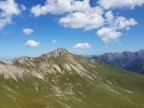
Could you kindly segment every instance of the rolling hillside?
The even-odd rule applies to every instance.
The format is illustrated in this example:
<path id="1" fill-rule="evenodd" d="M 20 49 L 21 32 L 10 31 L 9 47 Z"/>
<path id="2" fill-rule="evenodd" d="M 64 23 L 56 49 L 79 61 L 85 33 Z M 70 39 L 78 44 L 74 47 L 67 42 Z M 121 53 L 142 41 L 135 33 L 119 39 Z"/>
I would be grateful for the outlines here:
<path id="1" fill-rule="evenodd" d="M 119 69 L 113 67 L 109 65 L 104 64 L 94 59 L 89 59 L 82 56 L 76 55 L 69 52 L 65 48 L 61 48 L 54 51 L 40 56 L 36 58 L 24 57 L 25 58 L 18 59 L 8 62 L 0 62 L 0 108 L 144 108 L 144 76 Z"/>

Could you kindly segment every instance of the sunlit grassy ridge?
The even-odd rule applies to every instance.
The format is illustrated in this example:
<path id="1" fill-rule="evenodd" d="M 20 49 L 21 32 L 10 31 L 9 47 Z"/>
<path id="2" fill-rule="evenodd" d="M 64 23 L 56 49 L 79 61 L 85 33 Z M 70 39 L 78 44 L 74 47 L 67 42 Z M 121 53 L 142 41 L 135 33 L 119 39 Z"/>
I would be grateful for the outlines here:
<path id="1" fill-rule="evenodd" d="M 61 55 L 54 57 L 43 58 L 41 57 L 33 59 L 27 59 L 22 62 L 18 60 L 14 61 L 13 65 L 23 69 L 30 70 L 31 72 L 30 74 L 26 74 L 21 77 L 17 76 L 17 79 L 9 78 L 5 78 L 3 74 L 0 77 L 0 108 L 144 108 L 144 76 L 118 69 L 113 67 L 109 65 L 103 64 L 101 62 L 76 55 L 70 53 L 66 51 Z M 42 79 L 31 74 L 35 71 L 39 72 L 38 73 L 43 75 Z M 1 65 L 5 65 L 3 62 Z M 48 72 L 52 70 L 54 72 Z"/>

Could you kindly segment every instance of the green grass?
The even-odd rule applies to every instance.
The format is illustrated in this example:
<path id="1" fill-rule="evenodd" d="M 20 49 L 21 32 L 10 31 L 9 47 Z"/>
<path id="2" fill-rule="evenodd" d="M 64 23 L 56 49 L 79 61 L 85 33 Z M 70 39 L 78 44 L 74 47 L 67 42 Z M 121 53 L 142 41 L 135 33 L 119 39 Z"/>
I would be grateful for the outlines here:
<path id="1" fill-rule="evenodd" d="M 5 79 L 3 75 L 0 76 L 0 108 L 144 108 L 144 76 L 115 68 L 109 65 L 103 64 L 101 62 L 93 60 L 70 54 L 64 54 L 66 55 L 61 55 L 57 57 L 52 57 L 44 59 L 42 58 L 37 58 L 32 61 L 36 66 L 27 66 L 26 64 L 22 64 L 17 61 L 13 64 L 19 67 L 34 70 L 42 71 L 39 66 L 43 62 L 56 64 L 60 67 L 63 74 L 59 73 L 60 72 L 54 73 L 49 73 L 45 74 L 44 79 L 41 79 L 28 75 L 23 76 L 23 78 L 18 78 L 15 80 L 11 78 Z M 66 70 L 63 66 L 66 63 L 73 63 L 68 58 L 69 55 L 76 62 L 80 64 L 88 71 L 88 75 L 89 75 L 93 78 L 91 79 L 85 76 L 82 76 L 75 71 L 74 69 L 70 72 Z M 106 85 L 120 94 L 118 94 L 108 89 L 103 85 Z M 130 90 L 132 93 L 130 93 L 122 89 Z M 111 82 L 111 84 L 107 82 Z"/>

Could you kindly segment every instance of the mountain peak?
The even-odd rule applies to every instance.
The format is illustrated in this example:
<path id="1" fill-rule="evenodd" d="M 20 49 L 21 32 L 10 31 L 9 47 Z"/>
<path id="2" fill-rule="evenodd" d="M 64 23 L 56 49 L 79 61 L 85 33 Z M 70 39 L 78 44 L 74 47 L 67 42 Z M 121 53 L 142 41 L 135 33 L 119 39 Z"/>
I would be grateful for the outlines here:
<path id="1" fill-rule="evenodd" d="M 65 48 L 59 48 L 51 52 L 44 54 L 43 54 L 39 57 L 43 57 L 41 58 L 46 57 L 46 58 L 54 56 L 55 57 L 61 55 L 62 55 L 68 52 Z"/>
<path id="2" fill-rule="evenodd" d="M 18 58 L 13 59 L 13 61 L 17 60 L 30 59 L 32 57 L 24 56 L 26 55 L 22 56 Z"/>
<path id="3" fill-rule="evenodd" d="M 31 57 L 29 57 L 24 55 L 24 56 L 19 57 L 18 59 L 27 59 Z"/>
<path id="4" fill-rule="evenodd" d="M 144 49 L 140 49 L 139 52 L 144 52 Z"/>
<path id="5" fill-rule="evenodd" d="M 54 52 L 66 52 L 68 51 L 64 48 L 59 48 L 54 50 L 56 51 Z"/>

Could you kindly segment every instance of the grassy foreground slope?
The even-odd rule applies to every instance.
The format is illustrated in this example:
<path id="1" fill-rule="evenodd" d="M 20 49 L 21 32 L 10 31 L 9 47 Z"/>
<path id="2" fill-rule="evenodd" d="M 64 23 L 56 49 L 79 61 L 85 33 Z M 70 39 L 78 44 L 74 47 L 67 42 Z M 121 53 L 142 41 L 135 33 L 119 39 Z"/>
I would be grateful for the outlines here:
<path id="1" fill-rule="evenodd" d="M 25 59 L 21 61 L 19 60 L 13 61 L 12 66 L 16 66 L 22 70 L 24 70 L 21 76 L 15 74 L 15 77 L 7 77 L 2 71 L 0 77 L 0 108 L 144 108 L 144 76 L 138 74 L 132 73 L 112 67 L 112 66 L 104 64 L 95 60 L 84 58 L 84 57 L 72 54 L 65 50 L 60 54 L 56 56 L 44 57 L 40 57 L 33 59 Z M 2 63 L 1 61 L 0 65 L 8 67 L 8 63 Z M 11 72 L 11 70 L 8 71 Z M 35 75 L 32 74 L 35 73 Z"/>

